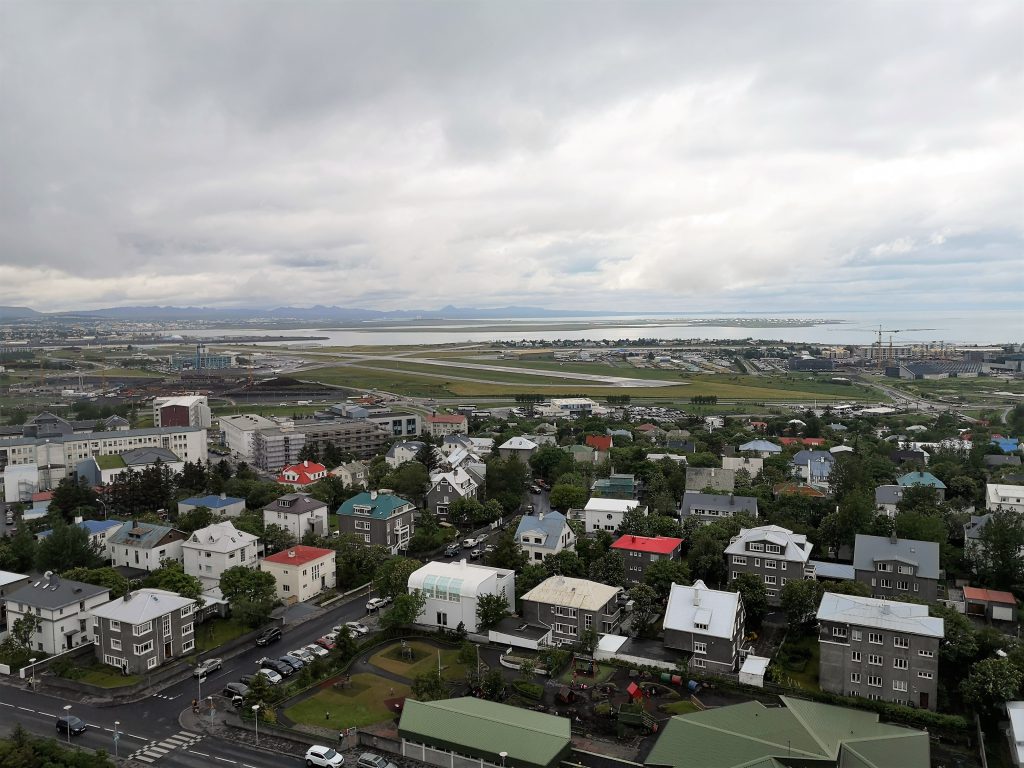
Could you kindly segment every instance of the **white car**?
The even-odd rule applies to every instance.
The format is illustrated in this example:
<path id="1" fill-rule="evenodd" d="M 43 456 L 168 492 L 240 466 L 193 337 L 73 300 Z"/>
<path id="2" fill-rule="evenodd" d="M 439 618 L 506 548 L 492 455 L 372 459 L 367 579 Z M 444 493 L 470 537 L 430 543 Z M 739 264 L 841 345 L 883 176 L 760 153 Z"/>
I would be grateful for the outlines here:
<path id="1" fill-rule="evenodd" d="M 329 655 L 329 651 L 326 649 L 314 643 L 313 643 L 303 647 L 306 651 L 315 657 L 320 658 Z"/>
<path id="2" fill-rule="evenodd" d="M 305 755 L 305 762 L 307 767 L 311 768 L 315 766 L 326 768 L 336 768 L 344 764 L 344 757 L 334 749 L 330 747 L 317 745 L 309 748 Z"/>
<path id="3" fill-rule="evenodd" d="M 376 597 L 370 599 L 366 604 L 366 611 L 371 612 L 383 608 L 391 601 L 384 597 Z"/>
<path id="4" fill-rule="evenodd" d="M 283 677 L 278 673 L 273 670 L 266 668 L 260 668 L 256 674 L 260 674 L 266 677 L 269 683 L 273 685 L 277 685 L 283 681 Z"/>
<path id="5" fill-rule="evenodd" d="M 288 655 L 295 657 L 307 664 L 312 662 L 316 658 L 310 651 L 304 648 L 288 651 Z"/>
<path id="6" fill-rule="evenodd" d="M 345 624 L 343 628 L 347 629 L 352 637 L 367 635 L 370 631 L 366 625 L 359 622 L 352 621 Z"/>

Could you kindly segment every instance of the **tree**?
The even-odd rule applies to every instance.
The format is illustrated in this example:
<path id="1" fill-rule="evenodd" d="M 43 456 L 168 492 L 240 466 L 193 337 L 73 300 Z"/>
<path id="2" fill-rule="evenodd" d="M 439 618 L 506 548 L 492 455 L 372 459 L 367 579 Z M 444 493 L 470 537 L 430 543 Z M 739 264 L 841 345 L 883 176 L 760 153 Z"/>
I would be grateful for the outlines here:
<path id="1" fill-rule="evenodd" d="M 203 586 L 200 580 L 196 577 L 185 573 L 182 564 L 175 560 L 166 559 L 161 562 L 161 567 L 150 573 L 144 580 L 145 587 L 167 590 L 178 594 L 183 597 L 194 599 L 199 599 L 203 591 Z"/>
<path id="2" fill-rule="evenodd" d="M 76 567 L 92 567 L 99 564 L 100 559 L 90 540 L 88 532 L 76 525 L 68 525 L 61 516 L 53 515 L 53 527 L 50 534 L 41 540 L 36 549 L 35 559 L 36 569 L 43 572 L 51 570 L 56 571 Z"/>
<path id="3" fill-rule="evenodd" d="M 368 483 L 370 489 L 379 489 L 382 485 L 384 479 L 391 468 L 384 455 L 378 455 L 371 460 L 368 469 Z"/>
<path id="4" fill-rule="evenodd" d="M 943 619 L 944 625 L 944 640 L 939 649 L 940 659 L 946 669 L 962 669 L 973 661 L 978 652 L 978 644 L 977 633 L 968 618 L 951 607 L 939 604 L 931 606 L 929 611 L 932 616 Z"/>
<path id="5" fill-rule="evenodd" d="M 61 480 L 53 491 L 53 497 L 48 507 L 50 513 L 56 513 L 63 517 L 66 522 L 72 523 L 75 510 L 85 507 L 94 509 L 98 506 L 96 501 L 97 497 L 86 479 L 82 477 L 77 480 L 70 478 L 65 478 Z"/>
<path id="6" fill-rule="evenodd" d="M 586 505 L 588 498 L 588 494 L 586 490 L 574 485 L 559 483 L 552 487 L 549 497 L 549 502 L 552 508 L 556 509 L 563 512 L 572 508 L 581 508 Z"/>
<path id="7" fill-rule="evenodd" d="M 1024 683 L 1024 673 L 1009 658 L 986 658 L 973 665 L 966 679 L 961 683 L 960 688 L 965 703 L 972 708 L 990 715 L 995 715 L 1006 702 L 1017 697 Z"/>
<path id="8" fill-rule="evenodd" d="M 413 681 L 411 688 L 412 695 L 417 701 L 426 702 L 440 700 L 448 698 L 450 693 L 449 685 L 436 669 L 432 669 L 417 676 Z"/>
<path id="9" fill-rule="evenodd" d="M 708 535 L 699 535 L 695 541 L 689 554 L 689 562 L 693 578 L 702 580 L 710 586 L 720 585 L 725 579 L 728 572 L 723 555 L 724 547 L 715 539 Z"/>
<path id="10" fill-rule="evenodd" d="M 319 463 L 319 453 L 314 443 L 306 442 L 300 450 L 297 458 L 299 462 L 307 461 Z"/>
<path id="11" fill-rule="evenodd" d="M 1024 520 L 1019 513 L 1000 508 L 991 514 L 989 520 L 980 531 L 977 543 L 968 548 L 967 553 L 968 558 L 984 584 L 997 588 L 1011 588 L 1024 582 L 1024 560 L 1019 554 L 1024 544 Z"/>
<path id="12" fill-rule="evenodd" d="M 741 595 L 749 622 L 753 626 L 759 626 L 764 617 L 770 611 L 767 591 L 763 579 L 751 573 L 740 573 L 732 582 L 730 587 Z"/>
<path id="13" fill-rule="evenodd" d="M 235 616 L 250 626 L 259 626 L 268 619 L 276 601 L 277 584 L 273 575 L 267 572 L 239 566 L 235 566 L 224 571 L 221 576 L 220 583 L 221 592 L 230 605 Z"/>
<path id="14" fill-rule="evenodd" d="M 629 595 L 634 604 L 630 617 L 631 623 L 631 631 L 634 637 L 640 637 L 646 634 L 651 624 L 658 615 L 657 594 L 654 589 L 644 583 L 635 586 L 629 591 Z"/>
<path id="15" fill-rule="evenodd" d="M 672 584 L 678 584 L 685 585 L 690 583 L 690 577 L 689 568 L 684 560 L 661 559 L 649 564 L 644 574 L 644 582 L 654 590 L 659 600 L 663 601 L 667 599 L 671 591 Z"/>
<path id="16" fill-rule="evenodd" d="M 609 552 L 602 557 L 593 559 L 586 567 L 589 580 L 612 586 L 623 587 L 627 584 L 625 562 L 622 555 L 618 552 Z"/>
<path id="17" fill-rule="evenodd" d="M 426 603 L 426 595 L 420 590 L 415 590 L 411 593 L 400 594 L 396 597 L 391 606 L 380 616 L 380 625 L 386 630 L 393 631 L 415 624 Z"/>
<path id="18" fill-rule="evenodd" d="M 791 627 L 804 627 L 814 619 L 825 588 L 817 580 L 790 580 L 782 589 L 780 595 L 782 608 Z"/>
<path id="19" fill-rule="evenodd" d="M 259 535 L 268 553 L 272 553 L 286 549 L 294 545 L 296 542 L 294 535 L 288 529 L 276 524 L 268 524 Z"/>
<path id="20" fill-rule="evenodd" d="M 492 457 L 486 461 L 486 476 L 485 487 L 487 500 L 496 500 L 507 514 L 517 510 L 521 505 L 525 490 L 530 480 L 530 468 L 513 456 L 508 459 L 504 459 Z"/>
<path id="21" fill-rule="evenodd" d="M 196 462 L 184 462 L 177 484 L 179 489 L 186 489 L 194 494 L 197 494 L 206 490 L 208 482 L 208 476 L 206 470 L 201 462 L 197 460 Z"/>
<path id="22" fill-rule="evenodd" d="M 0 541 L 0 569 L 18 573 L 26 573 L 34 567 L 37 544 L 29 527 L 23 524 L 18 527 L 17 533 L 6 542 Z"/>
<path id="23" fill-rule="evenodd" d="M 572 458 L 563 448 L 553 445 L 543 445 L 529 459 L 529 464 L 535 475 L 539 476 L 551 483 L 558 477 L 573 470 L 574 462 Z"/>
<path id="24" fill-rule="evenodd" d="M 198 506 L 178 516 L 176 523 L 177 528 L 188 534 L 211 525 L 213 521 L 213 515 L 212 510 L 204 506 Z"/>
<path id="25" fill-rule="evenodd" d="M 409 577 L 422 566 L 421 562 L 412 558 L 398 557 L 393 557 L 381 564 L 374 577 L 374 585 L 380 595 L 394 599 L 401 595 L 406 594 L 408 590 Z"/>
<path id="26" fill-rule="evenodd" d="M 477 600 L 476 616 L 479 631 L 486 631 L 496 626 L 501 620 L 510 615 L 507 597 L 503 594 L 481 594 Z"/>
<path id="27" fill-rule="evenodd" d="M 501 532 L 494 544 L 494 550 L 486 556 L 486 564 L 493 567 L 510 569 L 520 573 L 528 561 L 528 555 L 523 550 L 519 542 L 516 538 L 514 528 L 509 528 Z"/>
<path id="28" fill-rule="evenodd" d="M 334 512 L 347 500 L 355 495 L 354 491 L 346 487 L 343 481 L 339 476 L 329 475 L 314 483 L 308 491 L 312 497 L 325 503 L 330 512 Z"/>
<path id="29" fill-rule="evenodd" d="M 490 668 L 484 675 L 481 681 L 481 689 L 485 697 L 491 700 L 497 700 L 502 699 L 505 691 L 505 679 L 503 674 L 499 668 Z"/>
<path id="30" fill-rule="evenodd" d="M 111 590 L 111 599 L 123 597 L 129 591 L 129 581 L 112 567 L 103 567 L 94 569 L 79 567 L 65 571 L 61 574 L 62 578 L 108 588 Z"/>
<path id="31" fill-rule="evenodd" d="M 431 443 L 427 442 L 419 449 L 415 455 L 415 461 L 424 466 L 428 474 L 439 466 L 440 461 L 435 448 Z"/>
<path id="32" fill-rule="evenodd" d="M 407 461 L 385 476 L 383 480 L 384 487 L 390 488 L 399 496 L 409 500 L 418 505 L 422 505 L 424 497 L 429 485 L 429 477 L 426 467 L 415 461 Z"/>
<path id="33" fill-rule="evenodd" d="M 32 639 L 42 622 L 39 616 L 27 612 L 26 614 L 14 621 L 10 629 L 10 637 L 16 645 L 26 652 L 32 650 Z"/>

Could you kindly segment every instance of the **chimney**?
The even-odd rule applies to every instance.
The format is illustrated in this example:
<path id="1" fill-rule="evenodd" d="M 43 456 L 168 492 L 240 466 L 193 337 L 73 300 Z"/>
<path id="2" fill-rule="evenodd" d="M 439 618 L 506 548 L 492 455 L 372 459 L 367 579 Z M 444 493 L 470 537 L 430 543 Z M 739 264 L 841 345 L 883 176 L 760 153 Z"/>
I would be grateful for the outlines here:
<path id="1" fill-rule="evenodd" d="M 83 521 L 83 517 L 80 515 L 76 515 L 74 518 L 74 524 L 77 525 L 81 524 Z"/>
<path id="2" fill-rule="evenodd" d="M 292 549 L 288 551 L 288 557 L 291 558 L 295 558 L 296 556 L 296 550 Z"/>
<path id="3" fill-rule="evenodd" d="M 734 506 L 735 502 L 735 497 L 734 493 L 730 493 L 730 498 L 729 496 L 730 502 L 730 506 Z"/>
<path id="4" fill-rule="evenodd" d="M 544 518 L 545 513 L 542 511 L 541 510 L 538 514 L 538 520 L 543 520 Z"/>
<path id="5" fill-rule="evenodd" d="M 700 589 L 694 586 L 693 595 L 693 606 L 700 606 L 701 602 Z"/>
<path id="6" fill-rule="evenodd" d="M 896 545 L 898 540 L 895 530 L 890 534 L 890 542 L 892 545 Z"/>
<path id="7" fill-rule="evenodd" d="M 226 494 L 225 492 L 221 492 L 220 495 L 220 499 L 225 500 L 226 498 Z"/>
<path id="8" fill-rule="evenodd" d="M 375 490 L 371 490 L 370 493 L 370 499 L 372 500 L 376 500 L 377 496 L 377 491 Z"/>

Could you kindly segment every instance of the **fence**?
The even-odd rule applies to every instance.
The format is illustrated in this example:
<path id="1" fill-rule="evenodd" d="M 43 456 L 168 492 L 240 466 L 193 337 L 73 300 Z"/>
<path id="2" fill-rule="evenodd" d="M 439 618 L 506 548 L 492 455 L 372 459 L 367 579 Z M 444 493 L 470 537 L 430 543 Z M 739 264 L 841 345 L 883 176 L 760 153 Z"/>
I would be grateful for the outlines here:
<path id="1" fill-rule="evenodd" d="M 503 768 L 482 758 L 475 758 L 440 749 L 423 744 L 403 740 L 400 744 L 399 754 L 439 768 Z"/>

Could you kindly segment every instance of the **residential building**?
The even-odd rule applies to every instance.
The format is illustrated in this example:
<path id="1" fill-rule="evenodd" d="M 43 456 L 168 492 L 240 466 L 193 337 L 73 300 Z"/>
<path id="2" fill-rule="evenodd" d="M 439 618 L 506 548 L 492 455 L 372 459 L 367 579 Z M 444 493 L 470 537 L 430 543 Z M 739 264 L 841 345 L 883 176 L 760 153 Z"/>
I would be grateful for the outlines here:
<path id="1" fill-rule="evenodd" d="M 875 492 L 875 503 L 877 512 L 884 514 L 890 517 L 894 517 L 898 509 L 898 505 L 903 497 L 904 487 L 899 485 L 881 485 L 876 487 Z"/>
<path id="2" fill-rule="evenodd" d="M 170 449 L 154 447 L 133 449 L 122 453 L 93 456 L 79 462 L 76 467 L 76 473 L 79 479 L 83 479 L 94 486 L 111 484 L 118 476 L 130 470 L 140 473 L 151 467 L 159 465 L 174 474 L 180 473 L 185 465 Z"/>
<path id="3" fill-rule="evenodd" d="M 229 568 L 239 566 L 254 568 L 261 551 L 258 537 L 247 532 L 236 529 L 231 521 L 223 521 L 197 530 L 182 544 L 185 573 L 199 578 L 203 583 L 204 589 L 219 585 L 221 574 Z"/>
<path id="4" fill-rule="evenodd" d="M 753 574 L 765 584 L 769 600 L 774 605 L 780 604 L 780 591 L 790 580 L 802 580 L 814 575 L 813 567 L 809 569 L 808 563 L 813 544 L 807 541 L 806 534 L 797 534 L 780 526 L 768 525 L 748 529 L 744 528 L 732 539 L 725 552 L 731 582 L 744 573 Z"/>
<path id="5" fill-rule="evenodd" d="M 138 521 L 130 521 L 122 524 L 119 529 L 108 535 L 107 542 L 107 551 L 113 567 L 127 567 L 149 571 L 159 569 L 163 560 L 173 560 L 182 563 L 183 555 L 182 543 L 187 536 L 184 532 L 171 527 Z"/>
<path id="6" fill-rule="evenodd" d="M 697 580 L 691 587 L 673 583 L 663 621 L 664 645 L 669 648 L 692 654 L 688 668 L 698 673 L 734 672 L 739 668 L 741 647 L 745 632 L 745 611 L 740 593 L 708 589 L 702 580 Z"/>
<path id="7" fill-rule="evenodd" d="M 990 565 L 986 542 L 981 537 L 984 529 L 992 519 L 992 512 L 981 515 L 971 515 L 969 521 L 964 524 L 964 531 L 965 541 L 964 552 L 965 558 L 975 572 L 980 572 Z M 1024 560 L 1024 545 L 1019 550 L 1020 557 Z"/>
<path id="8" fill-rule="evenodd" d="M 1007 736 L 1009 743 L 1012 765 L 1018 768 L 1024 765 L 1024 701 L 1014 701 L 1005 703 L 1009 722 L 1007 730 Z"/>
<path id="9" fill-rule="evenodd" d="M 427 433 L 434 437 L 458 434 L 468 434 L 468 420 L 466 416 L 461 414 L 431 414 L 426 416 Z"/>
<path id="10" fill-rule="evenodd" d="M 301 602 L 311 599 L 327 589 L 336 587 L 336 555 L 335 550 L 301 545 L 297 545 L 259 560 L 259 568 L 273 575 L 277 584 L 277 597 L 288 603 Z"/>
<path id="11" fill-rule="evenodd" d="M 8 631 L 6 601 L 8 595 L 29 581 L 29 576 L 21 574 L 5 571 L 0 571 L 0 633 Z"/>
<path id="12" fill-rule="evenodd" d="M 931 604 L 937 599 L 939 573 L 939 547 L 938 543 L 905 539 L 898 539 L 895 535 L 888 537 L 857 534 L 855 539 L 854 564 L 856 580 L 870 586 L 874 597 L 885 598 L 901 595 L 910 596 Z"/>
<path id="13" fill-rule="evenodd" d="M 935 492 L 938 501 L 944 501 L 946 488 L 945 484 L 929 472 L 919 471 L 915 471 L 903 475 L 897 480 L 897 484 L 903 489 L 916 486 L 920 486 L 932 488 Z"/>
<path id="14" fill-rule="evenodd" d="M 296 422 L 295 429 L 304 433 L 306 443 L 312 445 L 320 456 L 328 445 L 332 445 L 340 451 L 350 453 L 359 458 L 370 458 L 384 451 L 393 436 L 392 432 L 368 420 L 348 419 L 335 419 L 326 421 L 321 420 Z"/>
<path id="15" fill-rule="evenodd" d="M 607 459 L 608 454 L 614 444 L 612 435 L 585 435 L 585 445 L 589 447 L 595 452 L 602 455 Z"/>
<path id="16" fill-rule="evenodd" d="M 835 456 L 828 451 L 816 450 L 801 450 L 795 454 L 790 463 L 794 476 L 808 483 L 814 484 L 827 485 L 835 462 Z"/>
<path id="17" fill-rule="evenodd" d="M 820 662 L 819 681 L 822 690 L 838 694 L 911 705 L 931 710 L 936 709 L 939 647 L 944 637 L 943 619 L 930 617 L 928 607 L 924 605 L 825 592 L 818 609 Z"/>
<path id="18" fill-rule="evenodd" d="M 95 552 L 105 558 L 108 548 L 108 538 L 115 531 L 121 528 L 123 522 L 115 520 L 82 520 L 78 519 L 76 525 L 87 533 L 89 541 Z M 36 539 L 41 540 L 47 537 L 52 533 L 52 529 L 46 529 L 36 534 Z"/>
<path id="19" fill-rule="evenodd" d="M 963 586 L 963 594 L 966 614 L 990 623 L 996 621 L 1017 624 L 1017 601 L 1013 593 L 969 586 Z"/>
<path id="20" fill-rule="evenodd" d="M 326 536 L 328 532 L 328 512 L 326 504 L 307 494 L 291 493 L 278 498 L 263 508 L 264 525 L 277 525 L 289 531 L 296 540 L 301 540 L 307 532 L 319 536 Z"/>
<path id="21" fill-rule="evenodd" d="M 558 768 L 569 758 L 571 749 L 571 721 L 567 718 L 473 697 L 463 697 L 426 702 L 405 699 L 398 730 L 401 741 L 401 754 L 412 761 L 436 765 L 487 768 Z"/>
<path id="22" fill-rule="evenodd" d="M 347 488 L 352 488 L 360 487 L 365 488 L 369 482 L 369 470 L 366 464 L 358 461 L 353 461 L 337 467 L 330 472 L 331 475 L 340 478 Z"/>
<path id="23" fill-rule="evenodd" d="M 246 511 L 246 500 L 242 498 L 230 497 L 223 493 L 219 495 L 209 495 L 202 497 L 191 497 L 178 502 L 178 515 L 185 514 L 199 507 L 206 507 L 217 516 L 235 518 Z"/>
<path id="24" fill-rule="evenodd" d="M 498 447 L 498 453 L 504 459 L 515 458 L 525 465 L 528 465 L 529 457 L 533 455 L 538 450 L 539 446 L 535 443 L 522 436 L 511 438 Z"/>
<path id="25" fill-rule="evenodd" d="M 758 515 L 757 499 L 753 497 L 736 496 L 732 494 L 726 495 L 712 494 L 689 490 L 684 492 L 681 507 L 681 517 L 684 521 L 687 517 L 695 516 L 705 523 L 740 514 L 744 514 L 756 519 Z"/>
<path id="26" fill-rule="evenodd" d="M 253 462 L 255 457 L 254 446 L 254 440 L 256 433 L 262 430 L 274 429 L 277 425 L 269 419 L 253 414 L 243 414 L 231 416 L 219 416 L 218 421 L 219 427 L 223 434 L 223 440 L 228 449 L 237 457 L 248 462 Z"/>
<path id="27" fill-rule="evenodd" d="M 627 499 L 594 497 L 588 501 L 583 511 L 583 515 L 585 522 L 585 531 L 590 534 L 599 531 L 606 531 L 613 532 L 618 530 L 626 512 L 638 508 L 644 515 L 648 510 L 632 498 Z"/>
<path id="28" fill-rule="evenodd" d="M 758 457 L 738 456 L 740 457 L 729 457 L 727 456 L 722 458 L 722 468 L 725 470 L 730 470 L 735 473 L 741 470 L 745 471 L 751 479 L 758 477 L 761 473 L 763 469 L 763 459 Z"/>
<path id="29" fill-rule="evenodd" d="M 306 437 L 304 432 L 298 431 L 293 427 L 274 427 L 256 431 L 253 436 L 253 457 L 252 461 L 255 467 L 264 472 L 275 472 L 284 467 L 299 462 L 299 456 L 306 444 Z"/>
<path id="30" fill-rule="evenodd" d="M 96 657 L 102 662 L 117 668 L 127 674 L 142 675 L 164 664 L 192 652 L 195 646 L 196 601 L 166 590 L 146 588 L 134 591 L 94 609 L 97 640 L 95 648 Z"/>
<path id="31" fill-rule="evenodd" d="M 588 445 L 572 445 L 564 448 L 570 455 L 575 463 L 582 464 L 591 464 L 598 463 L 597 458 L 600 454 L 597 453 L 594 448 Z"/>
<path id="32" fill-rule="evenodd" d="M 607 411 L 595 401 L 589 398 L 552 398 L 550 401 L 551 408 L 557 410 L 557 415 L 580 416 L 592 415 L 595 411 L 602 412 Z"/>
<path id="33" fill-rule="evenodd" d="M 299 463 L 283 467 L 277 479 L 278 484 L 287 485 L 296 490 L 302 490 L 325 478 L 328 473 L 325 466 L 316 462 L 305 460 Z"/>
<path id="34" fill-rule="evenodd" d="M 480 497 L 480 490 L 479 485 L 473 475 L 460 467 L 448 472 L 436 472 L 430 476 L 430 486 L 425 497 L 425 508 L 433 512 L 444 522 L 448 519 L 449 505 L 459 499 L 471 499 Z"/>
<path id="35" fill-rule="evenodd" d="M 370 491 L 361 493 L 343 503 L 337 510 L 340 533 L 351 533 L 362 537 L 366 544 L 384 546 L 393 554 L 406 549 L 414 530 L 414 520 L 415 506 L 410 502 L 393 494 Z"/>
<path id="36" fill-rule="evenodd" d="M 635 500 L 639 498 L 640 484 L 633 474 L 612 474 L 606 478 L 598 478 L 592 483 L 591 492 L 592 497 L 610 499 Z"/>
<path id="37" fill-rule="evenodd" d="M 621 623 L 622 613 L 617 600 L 619 588 L 587 580 L 553 575 L 525 594 L 521 601 L 523 619 L 529 624 L 551 629 L 553 642 L 557 644 L 570 644 L 578 642 L 585 632 L 593 631 L 598 634 L 616 633 Z"/>
<path id="38" fill-rule="evenodd" d="M 731 493 L 735 488 L 735 470 L 718 468 L 709 468 L 687 467 L 686 472 L 686 488 L 699 492 L 708 489 Z"/>
<path id="39" fill-rule="evenodd" d="M 176 427 L 191 426 L 209 429 L 212 425 L 212 419 L 207 396 L 203 395 L 188 395 L 190 396 L 158 397 L 153 400 L 152 407 L 153 423 L 155 427 Z"/>
<path id="40" fill-rule="evenodd" d="M 9 592 L 6 598 L 7 620 L 9 627 L 28 614 L 34 614 L 39 620 L 38 628 L 30 639 L 31 650 L 53 655 L 93 641 L 93 610 L 110 600 L 110 588 L 60 578 L 56 573 L 48 572 L 43 576 L 24 583 Z"/>
<path id="41" fill-rule="evenodd" d="M 1020 456 L 996 455 L 989 454 L 983 457 L 983 462 L 985 467 L 994 469 L 1000 467 L 1006 466 L 1019 467 L 1023 464 Z"/>
<path id="42" fill-rule="evenodd" d="M 417 623 L 441 629 L 454 630 L 461 624 L 467 632 L 478 632 L 477 613 L 478 600 L 484 595 L 494 595 L 502 597 L 506 602 L 510 615 L 515 609 L 515 571 L 474 564 L 463 560 L 455 562 L 431 561 L 411 574 L 408 583 L 409 593 L 419 590 L 427 598 L 423 609 L 417 619 Z"/>
<path id="43" fill-rule="evenodd" d="M 655 463 L 668 460 L 678 465 L 687 465 L 687 460 L 685 456 L 677 454 L 667 453 L 646 453 L 646 460 Z"/>
<path id="44" fill-rule="evenodd" d="M 427 444 L 418 440 L 411 440 L 409 441 L 397 442 L 390 446 L 385 456 L 386 463 L 392 468 L 396 468 L 405 462 L 415 460 L 417 453 Z"/>
<path id="45" fill-rule="evenodd" d="M 522 549 L 526 553 L 530 562 L 538 562 L 565 549 L 574 549 L 577 538 L 564 515 L 556 510 L 522 515 L 514 537 Z"/>
<path id="46" fill-rule="evenodd" d="M 1024 513 L 1024 486 L 1020 485 L 994 484 L 986 484 L 986 508 L 990 513 L 1000 509 L 1009 510 L 1020 513 Z"/>
<path id="47" fill-rule="evenodd" d="M 408 412 L 395 412 L 383 409 L 370 409 L 363 420 L 376 426 L 387 434 L 393 437 L 402 437 L 417 436 L 422 432 L 419 414 Z"/>
<path id="48" fill-rule="evenodd" d="M 793 768 L 797 766 L 823 768 L 930 768 L 929 732 L 880 722 L 877 713 L 782 696 L 780 706 L 762 704 L 759 700 L 724 706 L 672 717 L 664 724 L 652 749 L 643 763 L 650 768 Z"/>
<path id="49" fill-rule="evenodd" d="M 629 535 L 620 536 L 613 544 L 611 548 L 623 556 L 627 581 L 632 585 L 642 583 L 646 572 L 651 563 L 661 560 L 679 560 L 683 539 L 671 537 L 653 537 Z"/>

